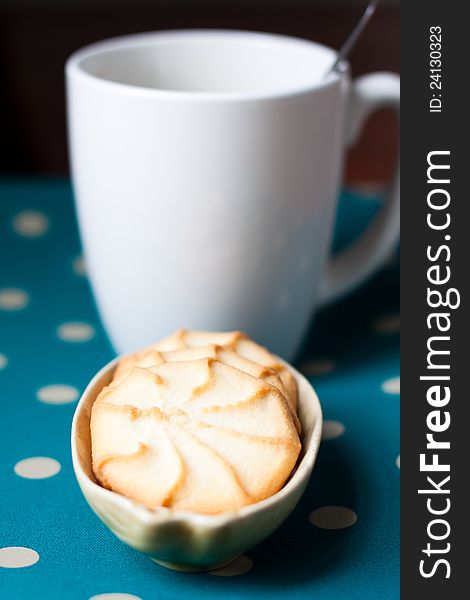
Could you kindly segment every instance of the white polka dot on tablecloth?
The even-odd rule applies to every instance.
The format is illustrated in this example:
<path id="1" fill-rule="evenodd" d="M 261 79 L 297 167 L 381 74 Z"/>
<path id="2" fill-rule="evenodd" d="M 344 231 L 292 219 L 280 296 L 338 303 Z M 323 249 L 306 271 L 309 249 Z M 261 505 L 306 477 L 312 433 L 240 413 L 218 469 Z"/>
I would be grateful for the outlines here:
<path id="1" fill-rule="evenodd" d="M 396 465 L 398 468 L 399 470 L 400 468 L 400 455 L 398 455 L 396 459 Z"/>
<path id="2" fill-rule="evenodd" d="M 51 477 L 55 475 L 60 471 L 61 467 L 60 463 L 55 459 L 47 457 L 30 457 L 22 460 L 15 464 L 14 471 L 18 476 L 29 479 L 43 479 Z"/>
<path id="3" fill-rule="evenodd" d="M 20 310 L 27 306 L 29 302 L 29 297 L 27 293 L 23 290 L 18 288 L 4 288 L 0 290 L 0 310 L 9 311 L 13 311 Z"/>
<path id="4" fill-rule="evenodd" d="M 400 394 L 400 377 L 398 376 L 389 379 L 383 382 L 381 387 L 382 387 L 383 392 L 387 393 L 388 394 Z"/>
<path id="5" fill-rule="evenodd" d="M 6 367 L 8 363 L 8 359 L 6 355 L 2 353 L 0 353 L 0 370 L 5 368 Z"/>
<path id="6" fill-rule="evenodd" d="M 332 360 L 322 359 L 308 361 L 303 363 L 300 367 L 301 372 L 306 375 L 319 376 L 328 374 L 334 371 L 336 366 Z"/>
<path id="7" fill-rule="evenodd" d="M 54 384 L 42 387 L 38 390 L 37 395 L 38 399 L 42 402 L 52 404 L 61 404 L 73 402 L 79 397 L 79 392 L 75 387 L 63 384 Z"/>
<path id="8" fill-rule="evenodd" d="M 309 521 L 315 526 L 324 529 L 333 529 L 333 530 L 346 528 L 356 523 L 357 519 L 356 513 L 348 507 L 331 505 L 333 506 L 325 506 L 315 509 L 309 516 Z"/>
<path id="9" fill-rule="evenodd" d="M 343 424 L 337 421 L 332 420 L 328 420 L 323 422 L 322 436 L 322 440 L 329 440 L 337 438 L 344 434 L 345 428 Z"/>
<path id="10" fill-rule="evenodd" d="M 232 562 L 227 565 L 209 572 L 210 575 L 227 577 L 225 576 L 236 576 L 244 574 L 251 570 L 253 566 L 253 562 L 250 558 L 245 555 L 242 555 L 236 559 Z"/>
<path id="11" fill-rule="evenodd" d="M 57 335 L 61 340 L 69 342 L 85 342 L 91 340 L 95 334 L 95 330 L 93 326 L 84 322 L 68 322 L 60 325 L 57 329 Z"/>
<path id="12" fill-rule="evenodd" d="M 86 276 L 86 267 L 85 262 L 83 256 L 79 255 L 73 261 L 72 266 L 73 270 L 77 275 L 82 276 Z"/>
<path id="13" fill-rule="evenodd" d="M 400 331 L 400 314 L 389 314 L 378 318 L 374 321 L 372 325 L 374 330 L 379 333 L 385 334 L 389 334 L 396 333 Z"/>
<path id="14" fill-rule="evenodd" d="M 18 213 L 13 219 L 12 225 L 15 232 L 22 237 L 34 238 L 43 236 L 49 228 L 49 221 L 47 216 L 41 212 L 33 210 L 25 210 Z"/>
<path id="15" fill-rule="evenodd" d="M 103 594 L 94 595 L 88 599 L 90 600 L 142 600 L 140 597 L 132 594 L 124 593 L 101 593 Z"/>
<path id="16" fill-rule="evenodd" d="M 2 547 L 0 550 L 0 567 L 9 568 L 18 568 L 29 567 L 39 561 L 39 554 L 33 549 L 25 547 Z"/>
<path id="17" fill-rule="evenodd" d="M 124 593 L 119 593 L 113 592 L 115 593 L 104 593 L 92 596 L 88 600 L 142 600 L 141 597 L 132 594 Z"/>

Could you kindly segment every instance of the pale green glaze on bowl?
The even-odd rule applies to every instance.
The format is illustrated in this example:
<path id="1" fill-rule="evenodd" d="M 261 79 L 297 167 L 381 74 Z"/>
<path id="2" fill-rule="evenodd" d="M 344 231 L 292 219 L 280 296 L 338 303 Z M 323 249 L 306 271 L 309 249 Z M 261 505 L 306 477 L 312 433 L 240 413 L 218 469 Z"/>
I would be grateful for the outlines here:
<path id="1" fill-rule="evenodd" d="M 100 486 L 94 477 L 91 466 L 90 416 L 93 403 L 101 389 L 110 382 L 117 358 L 98 372 L 86 388 L 77 406 L 73 420 L 71 445 L 74 470 L 81 489 L 91 508 L 116 536 L 132 547 L 145 553 L 158 563 L 168 568 L 185 571 L 211 570 L 229 562 L 270 535 L 291 513 L 304 491 L 312 472 L 321 438 L 322 416 L 320 404 L 316 394 L 309 382 L 293 368 L 287 365 L 296 379 L 299 391 L 299 417 L 302 424 L 302 449 L 297 467 L 285 485 L 279 492 L 264 500 L 237 510 L 216 515 L 203 515 L 174 510 L 164 507 L 151 510 L 125 497 Z"/>

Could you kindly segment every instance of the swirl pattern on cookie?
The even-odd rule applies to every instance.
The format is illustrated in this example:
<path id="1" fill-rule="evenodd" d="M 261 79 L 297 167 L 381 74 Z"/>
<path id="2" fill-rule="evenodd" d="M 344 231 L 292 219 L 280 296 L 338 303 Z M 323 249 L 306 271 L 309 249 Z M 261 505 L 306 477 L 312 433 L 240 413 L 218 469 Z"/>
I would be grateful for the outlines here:
<path id="1" fill-rule="evenodd" d="M 134 366 L 148 367 L 166 362 L 192 360 L 205 357 L 218 359 L 228 365 L 235 367 L 276 387 L 284 396 L 289 406 L 297 430 L 300 434 L 301 426 L 297 414 L 297 388 L 294 377 L 282 363 L 264 347 L 256 343 L 240 331 L 222 332 L 203 332 L 180 329 L 170 336 L 142 351 L 127 356 L 121 359 L 114 376 L 114 381 L 119 382 L 127 375 Z"/>
<path id="2" fill-rule="evenodd" d="M 146 368 L 134 366 L 129 373 L 102 390 L 92 407 L 91 426 L 93 470 L 100 484 L 151 508 L 162 506 L 208 514 L 236 509 L 272 495 L 283 486 L 295 465 L 300 451 L 300 442 L 285 397 L 276 387 L 214 358 L 203 358 L 186 361 L 166 362 Z"/>

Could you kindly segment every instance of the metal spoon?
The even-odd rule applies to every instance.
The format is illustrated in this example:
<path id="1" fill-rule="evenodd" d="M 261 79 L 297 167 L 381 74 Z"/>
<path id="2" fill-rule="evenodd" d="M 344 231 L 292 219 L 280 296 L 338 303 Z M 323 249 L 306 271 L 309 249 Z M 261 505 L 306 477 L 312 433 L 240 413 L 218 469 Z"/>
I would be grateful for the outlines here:
<path id="1" fill-rule="evenodd" d="M 368 4 L 359 21 L 346 40 L 339 51 L 336 60 L 327 72 L 326 71 L 325 77 L 331 73 L 337 71 L 340 65 L 348 55 L 352 49 L 376 10 L 380 0 L 371 0 Z"/>

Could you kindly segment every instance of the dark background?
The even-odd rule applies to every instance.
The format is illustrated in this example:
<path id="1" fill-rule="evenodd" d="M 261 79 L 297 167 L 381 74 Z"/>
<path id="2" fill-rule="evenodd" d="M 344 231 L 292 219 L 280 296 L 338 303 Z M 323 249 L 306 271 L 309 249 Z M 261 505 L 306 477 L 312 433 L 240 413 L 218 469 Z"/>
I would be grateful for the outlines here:
<path id="1" fill-rule="evenodd" d="M 77 48 L 103 38 L 141 31 L 181 28 L 218 28 L 247 29 L 280 33 L 304 37 L 338 48 L 358 19 L 366 3 L 359 0 L 91 0 L 0 0 L 0 174 L 65 175 L 68 171 L 66 140 L 64 85 L 63 69 L 66 59 Z M 392 115 L 383 110 L 370 119 L 360 143 L 351 153 L 347 168 L 347 180 L 355 182 L 382 182 L 390 176 L 397 147 L 396 125 Z M 385 1 L 350 58 L 354 76 L 376 70 L 399 71 L 399 7 L 397 2 Z"/>
<path id="2" fill-rule="evenodd" d="M 462 592 L 468 585 L 469 525 L 470 488 L 468 474 L 469 443 L 468 360 L 469 315 L 468 300 L 470 296 L 468 214 L 468 99 L 462 88 L 462 75 L 466 59 L 461 45 L 468 36 L 468 21 L 465 17 L 466 4 L 427 0 L 425 13 L 417 3 L 409 2 L 403 5 L 402 55 L 402 140 L 401 154 L 403 198 L 401 228 L 401 254 L 407 258 L 401 261 L 401 565 L 401 599 L 451 600 L 463 598 L 468 593 Z M 427 368 L 428 339 L 436 335 L 449 335 L 445 348 L 451 351 L 440 364 L 450 364 L 449 372 L 450 382 L 440 382 L 450 387 L 451 397 L 447 406 L 440 409 L 450 411 L 451 421 L 449 429 L 440 433 L 440 441 L 450 441 L 450 450 L 439 450 L 439 463 L 450 463 L 450 472 L 419 472 L 419 455 L 427 451 L 427 416 L 433 408 L 426 400 L 426 393 L 432 382 L 419 380 L 419 376 L 432 374 Z M 430 26 L 440 26 L 442 31 L 441 91 L 443 104 L 441 113 L 429 113 L 428 106 L 434 90 L 430 89 Z M 451 218 L 449 229 L 434 231 L 427 224 L 427 193 L 438 188 L 446 189 L 452 198 L 447 210 Z M 432 185 L 427 183 L 427 153 L 436 150 L 449 150 L 450 184 Z M 460 291 L 461 306 L 454 310 L 443 307 L 433 308 L 427 304 L 427 287 L 440 287 L 443 295 L 452 286 Z M 432 489 L 428 476 L 439 484 L 443 475 L 452 477 L 444 489 L 450 489 L 451 508 L 447 514 L 431 515 L 425 501 L 431 496 L 434 510 L 445 507 L 444 496 L 416 493 L 420 489 Z M 437 517 L 447 520 L 451 527 L 450 536 L 439 541 L 432 540 L 427 531 L 428 524 Z M 441 311 L 449 312 L 452 325 L 448 332 L 441 334 L 427 324 L 428 314 Z M 445 580 L 446 569 L 441 563 L 433 577 L 425 579 L 419 575 L 419 562 L 426 558 L 425 569 L 429 574 L 434 562 L 442 558 L 451 561 L 451 576 Z M 442 274 L 450 268 L 450 281 L 440 286 L 431 284 L 427 270 L 432 264 L 440 264 Z M 451 251 L 450 261 L 442 256 L 434 263 L 427 259 L 427 245 L 437 249 L 442 244 L 449 244 Z M 449 553 L 422 554 L 429 542 L 433 551 L 449 549 Z M 444 526 L 438 531 L 435 525 L 431 530 L 434 535 L 442 535 Z"/>

